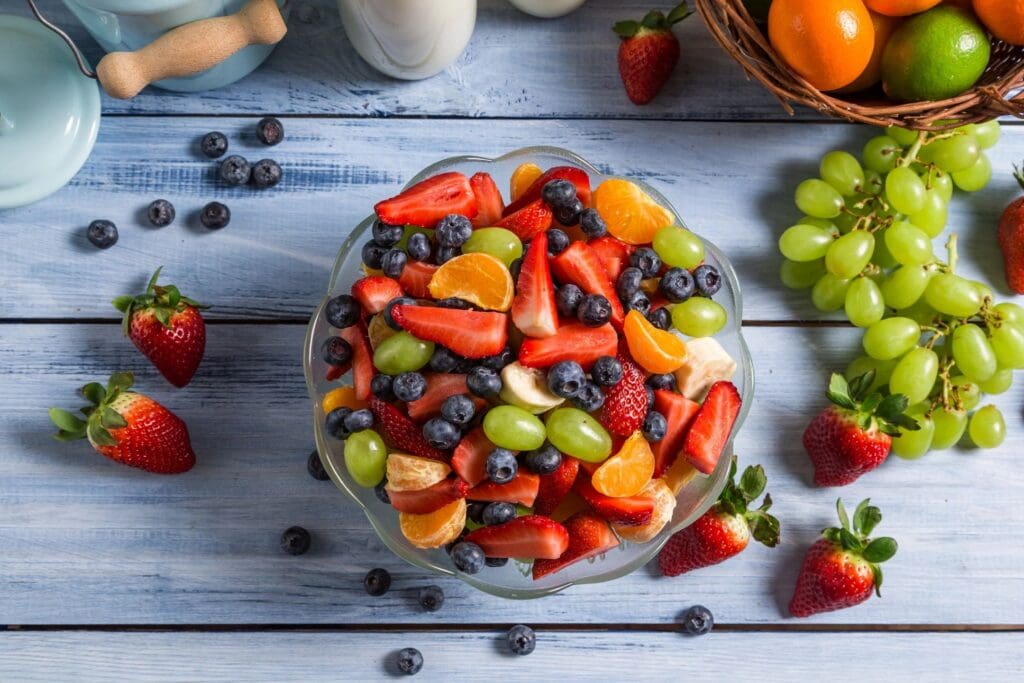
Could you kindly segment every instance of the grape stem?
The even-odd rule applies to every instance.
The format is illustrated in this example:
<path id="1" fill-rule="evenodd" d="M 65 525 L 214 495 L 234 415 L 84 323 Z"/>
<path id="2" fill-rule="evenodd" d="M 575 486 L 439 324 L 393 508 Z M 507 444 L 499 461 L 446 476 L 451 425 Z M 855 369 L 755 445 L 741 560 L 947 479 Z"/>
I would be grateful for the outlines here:
<path id="1" fill-rule="evenodd" d="M 907 167 L 916 161 L 918 154 L 925 143 L 928 135 L 925 131 L 919 131 L 917 139 L 898 163 L 898 167 Z"/>
<path id="2" fill-rule="evenodd" d="M 948 273 L 955 273 L 959 258 L 958 253 L 958 237 L 956 233 L 951 233 L 947 241 L 946 245 L 948 256 Z"/>

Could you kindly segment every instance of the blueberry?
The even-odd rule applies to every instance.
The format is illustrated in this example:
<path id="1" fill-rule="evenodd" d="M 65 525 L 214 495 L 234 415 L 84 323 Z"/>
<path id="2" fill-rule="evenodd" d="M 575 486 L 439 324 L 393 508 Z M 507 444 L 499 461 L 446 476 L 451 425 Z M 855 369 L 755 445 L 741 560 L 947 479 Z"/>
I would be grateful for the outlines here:
<path id="1" fill-rule="evenodd" d="M 610 319 L 612 312 L 611 304 L 607 298 L 598 294 L 586 295 L 577 310 L 577 317 L 580 322 L 589 327 L 598 327 L 607 323 Z"/>
<path id="2" fill-rule="evenodd" d="M 452 548 L 451 555 L 453 563 L 458 570 L 466 574 L 475 574 L 481 571 L 485 564 L 485 556 L 483 551 L 477 544 L 464 541 L 457 544 Z"/>
<path id="3" fill-rule="evenodd" d="M 658 390 L 666 390 L 675 391 L 677 386 L 676 377 L 671 373 L 665 373 L 663 374 L 654 374 L 647 378 L 646 384 L 652 388 Z"/>
<path id="4" fill-rule="evenodd" d="M 239 155 L 232 155 L 223 159 L 220 164 L 219 171 L 220 178 L 227 184 L 236 186 L 246 184 L 250 179 L 252 170 L 248 161 L 243 157 Z"/>
<path id="5" fill-rule="evenodd" d="M 218 202 L 209 202 L 200 210 L 200 221 L 202 225 L 208 229 L 220 229 L 225 227 L 230 223 L 231 217 L 230 209 L 222 203 Z"/>
<path id="6" fill-rule="evenodd" d="M 292 555 L 301 555 L 309 550 L 311 543 L 311 534 L 305 529 L 298 526 L 291 526 L 282 533 L 280 541 L 281 548 L 286 552 Z"/>
<path id="7" fill-rule="evenodd" d="M 577 286 L 573 284 L 566 284 L 559 288 L 556 293 L 556 304 L 559 315 L 565 318 L 575 317 L 578 308 L 584 297 L 582 290 Z"/>
<path id="8" fill-rule="evenodd" d="M 106 249 L 114 245 L 118 239 L 118 231 L 114 223 L 108 220 L 100 219 L 91 222 L 88 227 L 87 232 L 87 237 L 90 243 L 101 249 Z"/>
<path id="9" fill-rule="evenodd" d="M 483 525 L 491 526 L 503 524 L 516 518 L 517 514 L 516 507 L 513 503 L 505 502 L 493 502 L 486 505 L 483 511 L 482 518 Z"/>
<path id="10" fill-rule="evenodd" d="M 325 481 L 329 479 L 329 476 L 324 467 L 318 452 L 314 449 L 309 456 L 307 462 L 307 472 L 315 479 L 321 481 Z"/>
<path id="11" fill-rule="evenodd" d="M 377 270 L 381 270 L 383 256 L 388 250 L 375 242 L 371 240 L 363 245 L 361 252 L 361 258 L 364 264 L 369 268 Z"/>
<path id="12" fill-rule="evenodd" d="M 458 427 L 452 423 L 442 418 L 436 417 L 429 420 L 423 425 L 422 432 L 425 439 L 432 447 L 442 450 L 449 450 L 455 447 L 458 443 L 461 437 L 461 433 Z"/>
<path id="13" fill-rule="evenodd" d="M 473 304 L 466 300 L 455 297 L 448 297 L 435 302 L 436 307 L 453 309 L 468 310 L 474 308 Z"/>
<path id="14" fill-rule="evenodd" d="M 594 363 L 591 369 L 591 375 L 594 382 L 600 386 L 614 386 L 622 379 L 623 373 L 623 369 L 621 363 L 615 358 L 611 356 L 600 356 Z"/>
<path id="15" fill-rule="evenodd" d="M 390 497 L 386 488 L 387 481 L 383 480 L 374 487 L 374 492 L 378 500 L 386 504 L 390 505 Z"/>
<path id="16" fill-rule="evenodd" d="M 649 442 L 654 443 L 661 441 L 666 436 L 667 430 L 667 420 L 661 413 L 652 410 L 647 413 L 642 424 L 642 430 L 644 438 Z"/>
<path id="17" fill-rule="evenodd" d="M 229 145 L 227 137 L 222 133 L 214 131 L 206 134 L 202 137 L 200 144 L 201 152 L 207 157 L 212 159 L 221 157 L 227 150 Z"/>
<path id="18" fill-rule="evenodd" d="M 563 252 L 569 245 L 570 240 L 568 235 L 563 231 L 556 228 L 552 228 L 547 231 L 548 245 L 548 255 L 555 256 Z"/>
<path id="19" fill-rule="evenodd" d="M 473 227 L 471 221 L 464 216 L 457 214 L 449 214 L 440 220 L 435 227 L 435 238 L 441 246 L 452 247 L 460 247 L 468 240 L 472 233 Z"/>
<path id="20" fill-rule="evenodd" d="M 441 409 L 441 416 L 445 419 L 454 424 L 460 426 L 464 426 L 472 420 L 475 414 L 475 406 L 469 395 L 465 394 L 458 394 L 447 397 L 442 404 Z"/>
<path id="21" fill-rule="evenodd" d="M 417 301 L 411 297 L 405 296 L 399 296 L 389 301 L 385 306 L 383 313 L 385 322 L 391 329 L 398 330 L 404 329 L 393 319 L 392 312 L 395 305 L 416 305 Z"/>
<path id="22" fill-rule="evenodd" d="M 427 382 L 423 375 L 418 372 L 403 372 L 395 377 L 392 383 L 392 390 L 396 398 L 401 401 L 410 402 L 417 400 L 422 397 L 426 390 L 427 386 Z"/>
<path id="23" fill-rule="evenodd" d="M 571 181 L 563 179 L 554 179 L 545 184 L 541 191 L 541 198 L 553 208 L 570 207 L 577 199 L 577 191 L 575 186 Z"/>
<path id="24" fill-rule="evenodd" d="M 460 374 L 468 374 L 476 367 L 478 367 L 476 359 L 460 358 L 456 367 L 453 373 Z"/>
<path id="25" fill-rule="evenodd" d="M 420 671 L 423 665 L 423 657 L 419 650 L 412 648 L 404 648 L 398 652 L 396 659 L 396 665 L 399 672 L 406 675 L 414 675 Z"/>
<path id="26" fill-rule="evenodd" d="M 384 374 L 376 374 L 371 381 L 371 391 L 372 395 L 380 400 L 387 402 L 396 399 L 393 390 L 393 376 Z"/>
<path id="27" fill-rule="evenodd" d="M 462 358 L 445 347 L 435 345 L 435 349 L 428 364 L 429 369 L 435 372 L 442 373 L 452 373 L 457 367 Z"/>
<path id="28" fill-rule="evenodd" d="M 478 366 L 471 369 L 467 376 L 467 387 L 471 393 L 482 398 L 488 398 L 496 395 L 501 391 L 503 384 L 500 375 L 495 371 L 482 366 Z"/>
<path id="29" fill-rule="evenodd" d="M 559 207 L 554 209 L 554 218 L 561 224 L 567 226 L 573 226 L 578 224 L 583 207 L 582 202 L 577 199 L 570 205 L 566 207 Z"/>
<path id="30" fill-rule="evenodd" d="M 607 227 L 605 222 L 598 212 L 592 208 L 586 208 L 580 214 L 580 226 L 583 232 L 590 238 L 598 238 L 604 236 L 607 232 Z"/>
<path id="31" fill-rule="evenodd" d="M 722 278 L 717 268 L 711 265 L 704 264 L 694 270 L 693 274 L 698 292 L 703 296 L 707 297 L 711 297 L 721 289 L 722 285 Z"/>
<path id="32" fill-rule="evenodd" d="M 328 323 L 332 326 L 339 329 L 347 328 L 355 324 L 360 318 L 361 310 L 359 305 L 355 298 L 348 294 L 344 294 L 333 298 L 328 301 L 325 307 L 325 317 Z"/>
<path id="33" fill-rule="evenodd" d="M 352 412 L 345 418 L 345 427 L 350 433 L 354 433 L 372 428 L 374 420 L 373 412 L 370 409 L 364 408 Z"/>
<path id="34" fill-rule="evenodd" d="M 324 341 L 321 351 L 322 359 L 328 364 L 337 367 L 346 365 L 351 360 L 352 354 L 352 349 L 350 344 L 340 337 L 330 337 Z"/>
<path id="35" fill-rule="evenodd" d="M 527 452 L 524 457 L 526 466 L 533 472 L 540 475 L 545 475 L 550 474 L 560 467 L 562 460 L 562 454 L 553 446 L 549 444 L 545 444 L 541 448 Z"/>
<path id="36" fill-rule="evenodd" d="M 150 223 L 156 227 L 164 227 L 171 224 L 175 220 L 176 212 L 174 206 L 168 200 L 162 199 L 157 199 L 150 203 L 147 209 L 147 217 Z"/>
<path id="37" fill-rule="evenodd" d="M 521 270 L 523 258 L 521 257 L 515 259 L 510 263 L 509 268 L 510 273 L 514 281 L 517 281 Z"/>
<path id="38" fill-rule="evenodd" d="M 599 386 L 593 382 L 588 382 L 581 387 L 580 391 L 572 400 L 577 407 L 586 412 L 592 412 L 601 408 L 604 404 L 605 400 L 605 396 Z"/>
<path id="39" fill-rule="evenodd" d="M 424 233 L 413 233 L 410 237 L 407 243 L 407 251 L 409 258 L 419 262 L 425 262 L 429 261 L 432 254 L 432 249 L 430 240 Z"/>
<path id="40" fill-rule="evenodd" d="M 253 185 L 259 189 L 266 189 L 277 185 L 281 180 L 283 175 L 283 171 L 277 162 L 271 159 L 263 159 L 258 161 L 253 165 L 251 179 Z"/>
<path id="41" fill-rule="evenodd" d="M 382 568 L 373 568 L 365 576 L 363 582 L 364 588 L 369 595 L 377 597 L 383 595 L 389 590 L 392 581 L 390 573 L 386 570 Z"/>
<path id="42" fill-rule="evenodd" d="M 708 633 L 712 630 L 714 623 L 714 619 L 712 613 L 705 607 L 701 605 L 696 605 L 689 608 L 685 613 L 683 617 L 683 627 L 686 633 L 693 635 L 703 635 Z"/>
<path id="43" fill-rule="evenodd" d="M 467 503 L 467 519 L 468 519 L 479 525 L 483 525 L 483 512 L 489 504 L 488 502 L 475 501 Z"/>
<path id="44" fill-rule="evenodd" d="M 630 255 L 629 262 L 631 267 L 635 267 L 640 269 L 644 278 L 652 278 L 657 276 L 661 268 L 661 259 L 655 250 L 649 247 L 642 247 L 637 249 Z"/>
<path id="45" fill-rule="evenodd" d="M 518 469 L 518 464 L 514 453 L 508 449 L 500 448 L 495 448 L 488 456 L 486 461 L 485 470 L 489 479 L 496 484 L 504 484 L 513 480 L 516 476 Z"/>
<path id="46" fill-rule="evenodd" d="M 644 385 L 644 388 L 647 400 L 647 406 L 653 406 L 655 402 L 655 395 L 654 391 L 650 386 Z"/>
<path id="47" fill-rule="evenodd" d="M 650 309 L 651 303 L 646 294 L 642 291 L 637 291 L 626 300 L 623 302 L 627 310 L 636 310 L 645 316 Z"/>
<path id="48" fill-rule="evenodd" d="M 397 249 L 391 249 L 384 253 L 381 261 L 383 273 L 391 278 L 398 279 L 401 275 L 407 263 L 408 257 L 404 251 Z"/>
<path id="49" fill-rule="evenodd" d="M 392 247 L 400 241 L 404 234 L 404 228 L 400 225 L 388 225 L 377 219 L 372 226 L 371 231 L 373 241 L 384 247 Z"/>
<path id="50" fill-rule="evenodd" d="M 582 367 L 575 361 L 567 360 L 558 362 L 549 368 L 547 375 L 547 384 L 552 393 L 563 398 L 571 398 L 577 395 L 582 387 L 586 382 L 586 376 Z"/>
<path id="51" fill-rule="evenodd" d="M 283 124 L 277 118 L 271 117 L 264 117 L 257 123 L 256 130 L 256 137 L 264 144 L 270 146 L 276 145 L 282 141 L 284 137 L 284 131 Z"/>
<path id="52" fill-rule="evenodd" d="M 501 370 L 515 360 L 515 356 L 509 347 L 505 347 L 502 351 L 497 354 L 480 359 L 478 363 L 487 368 L 497 371 Z"/>
<path id="53" fill-rule="evenodd" d="M 352 410 L 346 407 L 339 407 L 328 413 L 325 418 L 325 430 L 332 436 L 341 440 L 347 439 L 351 433 L 346 426 L 346 419 L 351 414 Z"/>
<path id="54" fill-rule="evenodd" d="M 638 267 L 626 267 L 620 274 L 616 284 L 616 291 L 619 297 L 623 301 L 628 301 L 630 297 L 640 290 L 640 285 L 643 278 L 643 273 Z"/>
<path id="55" fill-rule="evenodd" d="M 662 276 L 659 285 L 659 289 L 670 302 L 677 303 L 688 300 L 695 293 L 696 287 L 695 277 L 688 271 L 682 268 L 671 268 Z"/>
<path id="56" fill-rule="evenodd" d="M 526 625 L 518 624 L 510 628 L 507 636 L 509 647 L 512 653 L 518 655 L 528 655 L 534 651 L 536 643 L 536 638 L 534 630 Z"/>
<path id="57" fill-rule="evenodd" d="M 454 247 L 439 245 L 436 250 L 434 256 L 435 264 L 442 265 L 459 255 L 460 251 L 459 247 Z"/>
<path id="58" fill-rule="evenodd" d="M 650 310 L 647 315 L 648 320 L 656 328 L 667 331 L 671 328 L 671 316 L 669 311 L 666 307 L 662 307 L 655 310 Z"/>
<path id="59" fill-rule="evenodd" d="M 505 566 L 508 562 L 508 558 L 500 557 L 488 557 L 485 561 L 486 566 L 491 567 L 500 567 Z"/>
<path id="60" fill-rule="evenodd" d="M 444 605 L 445 597 L 443 590 L 438 586 L 434 585 L 430 585 L 420 589 L 418 595 L 419 604 L 426 610 L 432 612 L 437 611 Z"/>

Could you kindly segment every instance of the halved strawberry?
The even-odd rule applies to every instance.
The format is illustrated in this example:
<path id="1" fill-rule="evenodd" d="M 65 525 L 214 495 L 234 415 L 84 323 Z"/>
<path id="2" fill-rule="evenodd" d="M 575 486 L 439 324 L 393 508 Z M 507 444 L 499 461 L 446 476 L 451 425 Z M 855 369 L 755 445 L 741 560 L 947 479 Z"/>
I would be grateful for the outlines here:
<path id="1" fill-rule="evenodd" d="M 469 487 L 468 483 L 459 478 L 447 478 L 425 489 L 406 491 L 396 491 L 388 490 L 388 494 L 392 507 L 400 512 L 415 514 L 429 514 L 455 501 L 466 497 Z"/>
<path id="2" fill-rule="evenodd" d="M 359 303 L 367 315 L 373 315 L 383 311 L 387 303 L 393 299 L 402 296 L 404 292 L 398 282 L 387 276 L 368 276 L 356 281 L 352 287 L 352 295 Z"/>
<path id="3" fill-rule="evenodd" d="M 649 408 L 645 385 L 645 376 L 638 366 L 627 356 L 620 354 L 617 358 L 623 369 L 623 378 L 615 385 L 605 391 L 605 402 L 599 419 L 602 425 L 612 433 L 621 436 L 629 436 L 641 428 Z"/>
<path id="4" fill-rule="evenodd" d="M 512 320 L 516 327 L 528 337 L 549 337 L 555 334 L 558 328 L 558 317 L 553 284 L 548 261 L 548 241 L 546 232 L 538 235 L 532 240 L 522 262 L 511 310 Z"/>
<path id="5" fill-rule="evenodd" d="M 699 471 L 705 474 L 712 473 L 728 441 L 742 405 L 742 400 L 736 387 L 730 382 L 723 382 L 714 383 L 697 413 L 686 437 L 683 451 L 691 464 Z"/>
<path id="6" fill-rule="evenodd" d="M 495 447 L 486 436 L 481 427 L 477 427 L 464 436 L 453 452 L 451 466 L 455 472 L 471 486 L 476 486 L 487 479 L 486 468 L 487 457 Z"/>
<path id="7" fill-rule="evenodd" d="M 377 373 L 373 363 L 373 351 L 371 347 L 365 326 L 362 322 L 340 330 L 339 336 L 350 344 L 352 351 L 351 361 L 353 376 L 353 384 L 357 398 L 361 400 L 367 400 L 371 393 L 370 387 L 373 377 Z"/>
<path id="8" fill-rule="evenodd" d="M 485 172 L 478 172 L 470 178 L 470 185 L 477 200 L 478 208 L 477 216 L 472 221 L 475 228 L 493 226 L 503 217 L 504 203 L 500 191 L 491 175 Z"/>
<path id="9" fill-rule="evenodd" d="M 514 233 L 524 242 L 532 239 L 552 226 L 553 218 L 553 213 L 550 207 L 540 198 L 533 202 L 524 206 L 516 212 L 508 214 L 497 223 L 497 227 L 501 227 L 509 230 Z"/>
<path id="10" fill-rule="evenodd" d="M 350 360 L 349 362 L 341 366 L 328 366 L 324 376 L 327 381 L 334 381 L 338 379 L 351 369 L 352 365 Z"/>
<path id="11" fill-rule="evenodd" d="M 503 524 L 479 528 L 469 533 L 464 540 L 479 545 L 487 557 L 498 557 L 532 559 L 556 559 L 566 552 L 570 542 L 569 534 L 563 525 L 546 517 L 535 515 L 526 515 L 512 520 Z"/>
<path id="12" fill-rule="evenodd" d="M 613 325 L 620 329 L 624 319 L 624 310 L 615 290 L 614 285 L 597 252 L 587 244 L 582 242 L 572 242 L 568 248 L 552 260 L 553 272 L 562 284 L 573 283 L 580 287 L 585 293 L 602 295 L 610 302 L 612 311 L 611 320 Z"/>
<path id="13" fill-rule="evenodd" d="M 594 328 L 578 323 L 560 325 L 555 335 L 544 338 L 528 338 L 523 341 L 520 347 L 519 363 L 528 367 L 545 368 L 564 360 L 575 360 L 587 371 L 599 357 L 607 355 L 615 356 L 618 344 L 618 337 L 613 327 L 609 324 Z"/>
<path id="14" fill-rule="evenodd" d="M 507 315 L 503 313 L 408 305 L 395 305 L 390 313 L 397 324 L 419 339 L 436 342 L 467 358 L 482 358 L 502 352 L 508 341 Z"/>
<path id="15" fill-rule="evenodd" d="M 418 299 L 433 299 L 429 289 L 429 284 L 438 266 L 417 261 L 409 260 L 399 277 L 398 281 L 402 288 L 411 296 Z"/>
<path id="16" fill-rule="evenodd" d="M 593 510 L 604 519 L 610 522 L 630 526 L 641 526 L 651 521 L 656 501 L 652 498 L 638 495 L 629 497 L 611 497 L 600 493 L 594 488 L 587 477 L 579 477 L 574 488 Z"/>
<path id="17" fill-rule="evenodd" d="M 377 215 L 382 222 L 391 225 L 413 225 L 431 228 L 447 214 L 459 214 L 471 219 L 478 214 L 478 204 L 468 179 L 464 174 L 456 172 L 447 172 L 425 179 L 393 197 L 377 203 L 374 208 Z"/>
<path id="18" fill-rule="evenodd" d="M 374 397 L 370 399 L 370 407 L 381 430 L 381 435 L 388 446 L 397 451 L 441 461 L 448 462 L 449 458 L 444 452 L 429 445 L 423 437 L 421 429 L 397 408 Z"/>
<path id="19" fill-rule="evenodd" d="M 471 489 L 467 495 L 470 500 L 478 501 L 519 503 L 527 507 L 532 507 L 538 495 L 540 484 L 540 476 L 520 469 L 513 480 L 505 484 L 497 484 L 490 481 L 484 481 Z"/>
<path id="20" fill-rule="evenodd" d="M 613 283 L 617 281 L 621 273 L 628 265 L 630 256 L 637 247 L 625 243 L 609 235 L 588 241 L 588 245 L 596 252 L 610 278 Z"/>
<path id="21" fill-rule="evenodd" d="M 564 522 L 568 538 L 568 547 L 558 558 L 543 558 L 534 562 L 532 570 L 533 579 L 536 580 L 558 571 L 575 562 L 597 556 L 619 545 L 619 541 L 607 522 L 592 512 L 579 512 Z"/>
<path id="22" fill-rule="evenodd" d="M 650 445 L 655 458 L 654 478 L 659 478 L 672 466 L 683 447 L 686 435 L 693 419 L 701 406 L 680 394 L 666 390 L 655 390 L 655 410 L 663 415 L 667 422 L 667 432 L 662 440 Z"/>
<path id="23" fill-rule="evenodd" d="M 406 404 L 407 413 L 413 420 L 421 422 L 440 413 L 441 406 L 449 396 L 469 393 L 466 381 L 466 374 L 426 373 L 424 375 L 427 382 L 427 389 L 421 398 Z M 478 411 L 487 404 L 485 400 L 471 394 L 469 395 Z"/>
<path id="24" fill-rule="evenodd" d="M 539 476 L 539 490 L 533 505 L 534 513 L 544 515 L 551 515 L 559 506 L 572 488 L 580 469 L 580 461 L 575 458 L 563 455 L 561 464 L 553 473 Z"/>
<path id="25" fill-rule="evenodd" d="M 541 198 L 542 189 L 550 180 L 561 179 L 568 180 L 574 184 L 576 188 L 577 196 L 585 207 L 589 205 L 591 196 L 590 179 L 586 172 L 576 167 L 570 166 L 557 166 L 549 169 L 536 179 L 523 194 L 505 208 L 504 215 L 508 216 L 525 206 Z"/>

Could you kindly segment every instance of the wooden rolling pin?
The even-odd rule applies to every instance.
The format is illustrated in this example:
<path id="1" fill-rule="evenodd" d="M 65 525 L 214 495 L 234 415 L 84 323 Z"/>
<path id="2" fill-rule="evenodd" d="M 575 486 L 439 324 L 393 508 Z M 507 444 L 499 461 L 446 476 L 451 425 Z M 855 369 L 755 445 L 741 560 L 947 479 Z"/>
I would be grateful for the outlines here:
<path id="1" fill-rule="evenodd" d="M 132 52 L 112 52 L 100 60 L 96 70 L 99 81 L 108 94 L 117 99 L 130 99 L 153 82 L 165 79 L 189 76 L 206 70 L 220 63 L 247 46 L 275 44 L 283 38 L 287 30 L 285 23 L 275 0 L 251 0 L 236 14 L 191 22 L 173 29 L 143 48 Z"/>

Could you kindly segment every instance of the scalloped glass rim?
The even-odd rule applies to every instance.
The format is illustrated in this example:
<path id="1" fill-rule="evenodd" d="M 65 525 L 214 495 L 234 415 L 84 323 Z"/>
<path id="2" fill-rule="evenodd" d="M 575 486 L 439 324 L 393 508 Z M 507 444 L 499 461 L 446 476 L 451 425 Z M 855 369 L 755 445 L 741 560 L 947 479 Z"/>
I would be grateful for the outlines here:
<path id="1" fill-rule="evenodd" d="M 349 254 L 359 254 L 359 242 L 375 220 L 371 214 L 352 231 L 340 248 L 326 295 L 311 318 L 305 338 L 303 364 L 308 390 L 313 403 L 313 423 L 316 446 L 326 470 L 335 484 L 361 508 L 380 539 L 396 555 L 413 565 L 432 572 L 455 577 L 484 592 L 509 599 L 531 599 L 556 593 L 576 584 L 600 583 L 624 576 L 649 563 L 672 534 L 692 523 L 714 503 L 727 480 L 730 457 L 722 457 L 713 474 L 706 476 L 698 474 L 683 487 L 676 499 L 690 502 L 685 511 L 678 504 L 671 523 L 651 541 L 644 544 L 622 543 L 619 547 L 588 563 L 579 563 L 539 581 L 528 583 L 514 561 L 501 568 L 487 568 L 476 576 L 456 572 L 442 549 L 425 550 L 414 547 L 400 535 L 394 510 L 379 502 L 372 491 L 355 485 L 347 475 L 339 449 L 333 451 L 323 428 L 320 381 L 323 368 L 314 344 L 320 330 L 329 328 L 323 318 L 324 305 L 334 294 L 349 291 L 349 287 L 339 288 Z M 734 440 L 749 411 L 754 393 L 753 363 L 741 331 L 742 305 L 739 282 L 733 266 L 715 245 L 701 237 L 711 261 L 719 265 L 725 281 L 722 291 L 732 299 L 729 324 L 717 337 L 738 361 L 737 383 L 743 399 L 743 406 L 732 435 Z M 474 171 L 532 161 L 542 166 L 566 163 L 578 166 L 590 174 L 594 185 L 610 177 L 579 156 L 561 148 L 539 146 L 519 149 L 495 158 L 468 155 L 447 158 L 425 168 L 407 183 L 408 187 L 430 176 L 462 166 L 472 165 Z M 680 226 L 685 223 L 664 195 L 637 178 L 629 178 L 674 214 Z M 615 563 L 608 560 L 622 552 L 630 553 Z M 519 585 L 494 580 L 509 577 Z M 725 453 L 733 453 L 731 439 Z M 391 514 L 386 519 L 377 510 Z M 495 177 L 499 184 L 507 177 Z"/>

